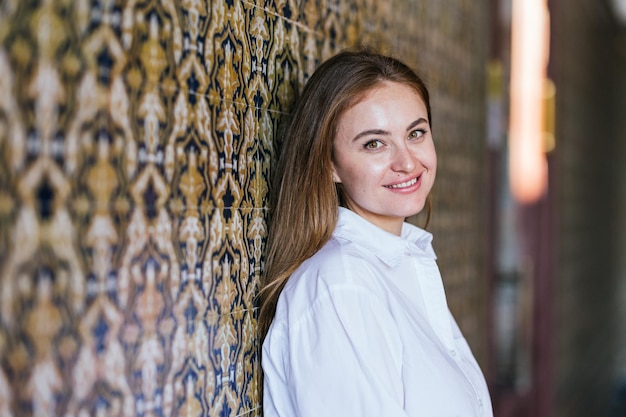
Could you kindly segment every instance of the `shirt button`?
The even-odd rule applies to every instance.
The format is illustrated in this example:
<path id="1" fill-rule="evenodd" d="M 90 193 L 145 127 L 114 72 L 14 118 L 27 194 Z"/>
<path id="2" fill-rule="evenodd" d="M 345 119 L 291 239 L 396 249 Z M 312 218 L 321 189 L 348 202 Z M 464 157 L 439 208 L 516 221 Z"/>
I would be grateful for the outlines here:
<path id="1" fill-rule="evenodd" d="M 449 353 L 450 353 L 451 356 L 455 357 L 457 352 L 456 351 L 455 349 L 450 349 Z"/>

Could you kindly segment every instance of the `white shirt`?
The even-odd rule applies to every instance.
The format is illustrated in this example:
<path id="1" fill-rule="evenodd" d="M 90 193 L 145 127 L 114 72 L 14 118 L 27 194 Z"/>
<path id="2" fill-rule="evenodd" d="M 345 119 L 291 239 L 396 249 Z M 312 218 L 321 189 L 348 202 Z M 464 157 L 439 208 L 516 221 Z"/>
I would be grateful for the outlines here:
<path id="1" fill-rule="evenodd" d="M 484 377 L 448 308 L 435 254 L 431 245 L 433 235 L 405 222 L 400 237 L 384 231 L 351 211 L 340 207 L 338 223 L 332 237 L 321 250 L 302 264 L 288 280 L 279 298 L 275 317 L 263 344 L 264 398 L 264 417 L 347 417 L 351 416 L 402 417 L 442 417 L 493 416 L 491 402 Z"/>

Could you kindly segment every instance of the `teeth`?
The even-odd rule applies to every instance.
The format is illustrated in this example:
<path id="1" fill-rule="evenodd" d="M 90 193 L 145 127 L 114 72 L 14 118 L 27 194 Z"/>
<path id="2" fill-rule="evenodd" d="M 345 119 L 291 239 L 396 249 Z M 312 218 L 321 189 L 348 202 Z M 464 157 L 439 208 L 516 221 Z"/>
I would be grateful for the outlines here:
<path id="1" fill-rule="evenodd" d="M 417 182 L 417 178 L 412 179 L 412 180 L 398 184 L 387 186 L 387 188 L 391 188 L 395 189 L 408 187 L 416 183 Z"/>

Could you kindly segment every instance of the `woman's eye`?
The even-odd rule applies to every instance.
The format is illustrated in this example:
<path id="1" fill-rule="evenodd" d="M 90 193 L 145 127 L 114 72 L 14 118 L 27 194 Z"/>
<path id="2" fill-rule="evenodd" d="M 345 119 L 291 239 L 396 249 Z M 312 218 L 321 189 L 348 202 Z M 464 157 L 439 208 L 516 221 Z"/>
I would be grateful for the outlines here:
<path id="1" fill-rule="evenodd" d="M 415 139 L 421 137 L 425 132 L 424 130 L 418 129 L 410 132 L 409 137 L 411 139 Z"/>
<path id="2" fill-rule="evenodd" d="M 383 145 L 377 140 L 372 140 L 368 142 L 363 146 L 367 149 L 377 149 Z"/>

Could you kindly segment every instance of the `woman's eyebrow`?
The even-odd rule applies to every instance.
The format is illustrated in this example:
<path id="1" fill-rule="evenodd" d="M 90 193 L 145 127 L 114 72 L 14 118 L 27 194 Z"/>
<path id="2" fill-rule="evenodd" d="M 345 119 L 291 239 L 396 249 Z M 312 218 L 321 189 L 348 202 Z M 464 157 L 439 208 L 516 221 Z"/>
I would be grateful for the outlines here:
<path id="1" fill-rule="evenodd" d="M 353 138 L 353 142 L 365 136 L 374 135 L 382 136 L 383 135 L 390 135 L 390 132 L 380 129 L 371 129 L 360 132 Z"/>
<path id="2" fill-rule="evenodd" d="M 390 132 L 385 130 L 379 129 L 368 129 L 357 134 L 352 140 L 355 141 L 365 136 L 373 135 L 382 136 L 390 135 Z M 428 123 L 427 119 L 423 118 L 420 118 L 410 123 L 406 130 L 409 131 L 419 125 L 424 123 Z"/>
<path id="3" fill-rule="evenodd" d="M 406 130 L 409 131 L 419 125 L 424 123 L 428 123 L 427 119 L 424 118 L 420 118 L 416 120 L 409 125 Z"/>

